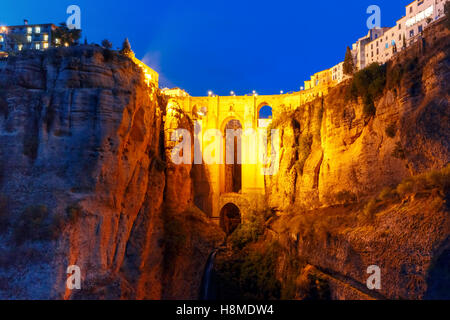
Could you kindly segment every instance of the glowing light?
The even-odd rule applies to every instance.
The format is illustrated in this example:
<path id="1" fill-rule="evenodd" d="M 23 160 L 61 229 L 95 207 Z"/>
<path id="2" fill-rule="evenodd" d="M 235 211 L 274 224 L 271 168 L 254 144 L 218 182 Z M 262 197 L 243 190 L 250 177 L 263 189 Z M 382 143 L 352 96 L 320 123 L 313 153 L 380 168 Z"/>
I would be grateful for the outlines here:
<path id="1" fill-rule="evenodd" d="M 235 92 L 233 90 L 232 92 L 231 90 L 230 95 L 235 96 Z"/>
<path id="2" fill-rule="evenodd" d="M 213 94 L 213 92 L 212 91 L 208 91 L 208 96 L 210 96 L 210 98 Z"/>
<path id="3" fill-rule="evenodd" d="M 280 94 L 283 94 L 285 92 L 282 90 L 281 89 Z"/>

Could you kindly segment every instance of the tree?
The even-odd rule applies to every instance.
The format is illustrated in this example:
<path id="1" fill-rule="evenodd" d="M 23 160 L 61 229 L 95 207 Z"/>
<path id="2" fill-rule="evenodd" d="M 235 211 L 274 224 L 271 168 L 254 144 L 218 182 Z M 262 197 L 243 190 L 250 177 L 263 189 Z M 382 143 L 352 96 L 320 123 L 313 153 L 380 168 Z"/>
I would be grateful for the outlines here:
<path id="1" fill-rule="evenodd" d="M 60 23 L 60 26 L 56 28 L 57 29 L 53 31 L 53 35 L 52 38 L 56 45 L 72 46 L 78 44 L 78 41 L 81 37 L 81 30 L 77 29 L 69 29 L 66 24 L 67 23 Z M 56 44 L 56 39 L 59 39 L 59 45 L 57 42 Z"/>
<path id="2" fill-rule="evenodd" d="M 343 66 L 343 70 L 344 74 L 350 75 L 354 73 L 355 69 L 355 67 L 352 53 L 349 47 L 347 47 L 347 49 Z"/>
<path id="3" fill-rule="evenodd" d="M 102 47 L 106 49 L 111 49 L 113 45 L 112 44 L 109 40 L 105 39 L 104 39 L 101 44 L 102 44 Z"/>
<path id="4" fill-rule="evenodd" d="M 122 48 L 120 51 L 121 54 L 127 55 L 131 53 L 132 53 L 131 46 L 129 42 L 128 38 L 126 38 L 123 43 Z"/>

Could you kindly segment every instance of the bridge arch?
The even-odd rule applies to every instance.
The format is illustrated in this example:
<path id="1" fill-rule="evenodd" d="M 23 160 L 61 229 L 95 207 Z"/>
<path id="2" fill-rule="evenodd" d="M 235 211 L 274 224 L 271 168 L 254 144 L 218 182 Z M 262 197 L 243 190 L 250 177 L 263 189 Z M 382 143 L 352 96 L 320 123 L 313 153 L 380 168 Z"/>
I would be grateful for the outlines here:
<path id="1" fill-rule="evenodd" d="M 242 130 L 243 126 L 240 120 L 233 117 L 225 119 L 222 130 L 223 136 L 223 163 L 221 166 L 221 178 L 220 189 L 222 193 L 239 193 L 242 188 L 242 133 L 234 136 L 227 137 L 227 130 Z M 232 149 L 228 150 L 232 153 L 227 155 L 227 147 Z"/>
<path id="2" fill-rule="evenodd" d="M 237 205 L 231 202 L 228 202 L 221 208 L 220 213 L 220 226 L 227 235 L 231 234 L 241 223 L 242 221 L 242 216 L 241 211 Z"/>

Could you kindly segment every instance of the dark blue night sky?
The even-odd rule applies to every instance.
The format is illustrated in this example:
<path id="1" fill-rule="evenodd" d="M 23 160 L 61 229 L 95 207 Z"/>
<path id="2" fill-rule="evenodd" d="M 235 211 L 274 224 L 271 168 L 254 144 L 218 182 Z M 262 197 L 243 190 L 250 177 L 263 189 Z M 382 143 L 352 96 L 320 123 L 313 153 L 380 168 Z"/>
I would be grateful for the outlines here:
<path id="1" fill-rule="evenodd" d="M 231 89 L 239 95 L 249 93 L 255 90 L 260 94 L 277 94 L 281 91 L 296 91 L 311 74 L 330 67 L 343 60 L 346 47 L 367 33 L 366 21 L 368 17 L 365 9 L 374 3 L 382 8 L 382 26 L 393 26 L 396 20 L 405 14 L 404 6 L 412 0 L 393 0 L 307 1 L 294 0 L 262 1 L 227 0 L 191 1 L 149 0 L 145 1 L 87 0 L 64 1 L 56 0 L 37 1 L 33 0 L 2 0 L 0 15 L 0 25 L 13 25 L 22 24 L 25 17 L 32 23 L 64 22 L 67 18 L 66 9 L 68 5 L 75 4 L 81 7 L 83 35 L 91 42 L 99 43 L 106 38 L 113 42 L 114 47 L 120 47 L 125 36 L 129 38 L 136 55 L 160 73 L 162 86 L 185 88 L 192 95 L 206 95 L 208 90 L 220 95 L 228 95 Z"/>

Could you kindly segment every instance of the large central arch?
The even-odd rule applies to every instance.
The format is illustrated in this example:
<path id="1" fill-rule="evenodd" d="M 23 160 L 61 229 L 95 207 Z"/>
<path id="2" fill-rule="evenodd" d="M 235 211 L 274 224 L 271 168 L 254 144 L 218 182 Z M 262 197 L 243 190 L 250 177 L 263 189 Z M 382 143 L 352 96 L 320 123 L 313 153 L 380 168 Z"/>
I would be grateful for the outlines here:
<path id="1" fill-rule="evenodd" d="M 223 130 L 224 143 L 223 144 L 223 162 L 221 173 L 221 193 L 239 193 L 242 188 L 242 144 L 241 140 L 242 136 L 242 125 L 240 120 L 233 118 L 225 120 Z M 236 135 L 228 135 L 226 131 L 236 133 Z M 230 156 L 227 155 L 227 151 L 231 152 Z"/>

